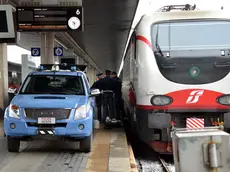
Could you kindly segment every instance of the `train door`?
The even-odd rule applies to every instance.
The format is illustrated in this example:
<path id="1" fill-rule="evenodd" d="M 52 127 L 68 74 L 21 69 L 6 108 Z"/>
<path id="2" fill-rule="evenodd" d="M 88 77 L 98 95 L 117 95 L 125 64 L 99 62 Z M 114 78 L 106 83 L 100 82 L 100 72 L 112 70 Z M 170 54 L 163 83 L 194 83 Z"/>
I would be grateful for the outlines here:
<path id="1" fill-rule="evenodd" d="M 130 88 L 129 92 L 131 101 L 131 107 L 132 121 L 135 122 L 136 122 L 136 96 L 137 80 L 137 70 L 136 47 L 136 36 L 135 32 L 134 32 L 131 38 L 130 45 L 131 49 L 130 64 Z"/>

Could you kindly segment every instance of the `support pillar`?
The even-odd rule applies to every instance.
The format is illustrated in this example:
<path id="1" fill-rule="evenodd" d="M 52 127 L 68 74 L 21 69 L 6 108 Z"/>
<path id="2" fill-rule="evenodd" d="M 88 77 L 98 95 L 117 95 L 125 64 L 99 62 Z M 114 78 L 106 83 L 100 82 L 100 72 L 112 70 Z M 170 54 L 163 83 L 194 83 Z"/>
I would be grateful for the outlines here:
<path id="1" fill-rule="evenodd" d="M 8 67 L 7 49 L 7 43 L 4 43 L 0 44 L 0 76 L 0 108 L 0 113 L 1 117 L 2 117 L 4 110 L 8 105 L 9 104 L 8 99 Z"/>
<path id="2" fill-rule="evenodd" d="M 56 60 L 54 56 L 53 50 L 54 48 L 55 42 L 54 38 L 55 40 L 55 33 L 53 32 L 49 32 L 45 33 L 41 33 L 41 63 L 44 64 L 54 64 Z"/>
<path id="3" fill-rule="evenodd" d="M 22 54 L 21 59 L 22 64 L 21 67 L 21 77 L 22 83 L 30 71 L 29 68 L 29 55 L 25 54 Z"/>
<path id="4" fill-rule="evenodd" d="M 79 57 L 77 55 L 76 60 L 76 64 L 80 64 L 79 61 Z"/>

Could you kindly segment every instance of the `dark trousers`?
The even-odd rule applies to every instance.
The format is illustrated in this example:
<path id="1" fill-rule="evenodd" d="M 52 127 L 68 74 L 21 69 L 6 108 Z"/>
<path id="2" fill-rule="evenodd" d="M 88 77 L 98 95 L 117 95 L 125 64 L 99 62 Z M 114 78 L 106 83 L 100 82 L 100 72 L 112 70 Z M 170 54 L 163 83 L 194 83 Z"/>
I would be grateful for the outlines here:
<path id="1" fill-rule="evenodd" d="M 96 101 L 97 111 L 97 118 L 100 122 L 101 120 L 101 115 L 102 117 L 101 111 L 102 103 L 101 96 L 97 96 L 99 97 L 96 97 Z"/>
<path id="2" fill-rule="evenodd" d="M 102 100 L 103 104 L 103 120 L 105 121 L 107 116 L 108 117 L 111 118 L 109 119 L 116 118 L 115 114 L 114 110 L 115 112 L 115 105 L 113 93 L 104 93 L 103 96 Z"/>

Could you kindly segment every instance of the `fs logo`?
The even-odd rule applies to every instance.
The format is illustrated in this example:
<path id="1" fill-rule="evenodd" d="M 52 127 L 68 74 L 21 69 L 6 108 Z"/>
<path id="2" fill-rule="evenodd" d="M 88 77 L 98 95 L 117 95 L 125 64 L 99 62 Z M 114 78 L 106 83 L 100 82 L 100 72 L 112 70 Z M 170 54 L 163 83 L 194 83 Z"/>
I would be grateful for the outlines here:
<path id="1" fill-rule="evenodd" d="M 190 94 L 190 95 L 187 100 L 186 103 L 187 104 L 197 103 L 199 101 L 199 97 L 203 95 L 204 91 L 205 90 L 194 90 L 196 91 L 192 91 Z"/>

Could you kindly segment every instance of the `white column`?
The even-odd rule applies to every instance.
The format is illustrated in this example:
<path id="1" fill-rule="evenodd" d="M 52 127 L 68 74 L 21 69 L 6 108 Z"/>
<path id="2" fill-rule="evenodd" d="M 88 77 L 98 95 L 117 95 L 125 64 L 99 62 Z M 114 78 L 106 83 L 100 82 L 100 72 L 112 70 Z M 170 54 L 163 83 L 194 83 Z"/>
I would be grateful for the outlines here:
<path id="1" fill-rule="evenodd" d="M 3 110 L 8 106 L 8 75 L 8 66 L 7 49 L 7 43 L 3 43 L 1 44 L 0 45 L 0 58 L 0 90 L 0 109 Z"/>
<path id="2" fill-rule="evenodd" d="M 60 63 L 60 57 L 55 57 L 55 62 Z"/>
<path id="3" fill-rule="evenodd" d="M 29 55 L 27 54 L 22 54 L 21 59 L 22 63 L 21 68 L 21 75 L 22 83 L 30 71 L 29 68 Z"/>
<path id="4" fill-rule="evenodd" d="M 79 57 L 77 55 L 76 60 L 76 64 L 79 64 Z"/>
<path id="5" fill-rule="evenodd" d="M 54 62 L 58 59 L 55 59 L 53 51 L 55 43 L 54 38 L 55 40 L 55 33 L 51 32 L 47 32 L 49 33 L 41 33 L 41 63 L 44 64 L 54 64 Z"/>

